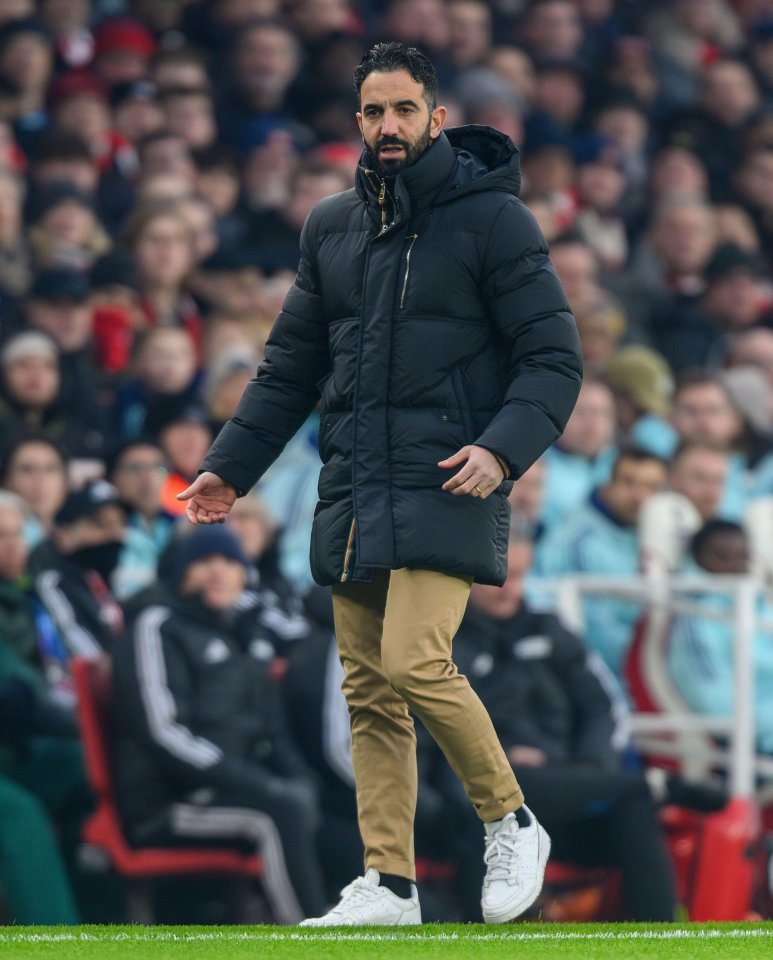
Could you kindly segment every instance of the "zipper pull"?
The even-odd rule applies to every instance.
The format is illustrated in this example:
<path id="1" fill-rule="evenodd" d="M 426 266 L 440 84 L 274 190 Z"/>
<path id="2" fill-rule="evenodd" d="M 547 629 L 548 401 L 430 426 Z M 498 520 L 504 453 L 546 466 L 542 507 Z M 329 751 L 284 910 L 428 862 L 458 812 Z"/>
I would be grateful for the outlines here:
<path id="1" fill-rule="evenodd" d="M 382 179 L 378 198 L 378 202 L 381 208 L 382 232 L 383 232 L 387 229 L 386 212 L 386 185 L 385 180 Z"/>

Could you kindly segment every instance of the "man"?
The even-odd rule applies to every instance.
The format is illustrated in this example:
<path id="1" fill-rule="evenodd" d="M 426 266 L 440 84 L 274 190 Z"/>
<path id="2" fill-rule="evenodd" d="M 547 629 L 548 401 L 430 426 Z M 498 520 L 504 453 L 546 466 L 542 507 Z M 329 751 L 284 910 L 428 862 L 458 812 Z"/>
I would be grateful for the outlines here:
<path id="1" fill-rule="evenodd" d="M 637 525 L 641 508 L 645 501 L 665 486 L 666 466 L 658 457 L 641 448 L 629 448 L 621 451 L 614 464 L 610 481 L 592 492 L 585 506 L 541 542 L 538 563 L 539 573 L 548 576 L 581 573 L 623 577 L 636 575 L 640 570 L 640 548 Z M 638 605 L 625 600 L 592 596 L 586 598 L 584 605 L 588 646 L 601 655 L 612 672 L 619 678 L 624 654 L 630 641 L 639 611 Z"/>
<path id="2" fill-rule="evenodd" d="M 108 463 L 108 478 L 115 486 L 122 501 L 130 510 L 127 535 L 112 580 L 113 592 L 122 601 L 155 581 L 159 557 L 171 538 L 175 518 L 163 508 L 162 500 L 164 487 L 169 471 L 164 453 L 155 441 L 138 439 L 126 443 L 116 450 Z"/>
<path id="3" fill-rule="evenodd" d="M 555 852 L 563 859 L 588 865 L 616 865 L 621 872 L 624 915 L 640 920 L 673 921 L 676 907 L 676 891 L 667 849 L 658 823 L 656 801 L 680 804 L 701 810 L 719 810 L 727 800 L 723 790 L 709 783 L 690 783 L 660 770 L 626 770 L 621 763 L 626 742 L 614 680 L 596 655 L 589 653 L 580 638 L 566 630 L 553 614 L 532 610 L 524 597 L 525 579 L 531 568 L 534 548 L 515 525 L 510 536 L 508 577 L 502 589 L 476 584 L 472 589 L 470 607 L 457 636 L 454 649 L 460 666 L 488 709 L 506 751 L 530 797 L 539 798 L 539 811 L 553 838 Z"/>
<path id="4" fill-rule="evenodd" d="M 301 267 L 266 349 L 266 359 L 202 465 L 205 472 L 182 495 L 192 522 L 223 522 L 236 497 L 251 488 L 321 398 L 320 451 L 323 462 L 311 547 L 312 571 L 319 584 L 334 584 L 334 615 L 350 714 L 360 827 L 364 839 L 366 875 L 345 888 L 340 905 L 312 925 L 420 923 L 412 835 L 416 795 L 415 736 L 409 708 L 419 717 L 449 758 L 485 826 L 489 868 L 483 891 L 484 920 L 501 923 L 522 913 L 539 894 L 550 841 L 528 809 L 483 706 L 451 661 L 451 641 L 463 614 L 472 580 L 501 584 L 506 574 L 507 478 L 520 476 L 560 434 L 576 398 L 581 377 L 577 332 L 538 227 L 516 196 L 519 184 L 517 152 L 507 137 L 491 129 L 462 128 L 443 133 L 445 109 L 436 105 L 436 75 L 431 63 L 416 50 L 390 42 L 373 47 L 354 72 L 361 106 L 357 118 L 365 145 L 356 188 L 320 202 L 303 230 Z"/>
<path id="5" fill-rule="evenodd" d="M 319 812 L 307 770 L 287 733 L 277 691 L 268 669 L 274 650 L 256 624 L 252 607 L 243 604 L 248 562 L 229 530 L 200 528 L 174 544 L 168 557 L 168 581 L 132 601 L 128 642 L 115 651 L 114 664 L 117 797 L 128 834 L 135 845 L 148 846 L 178 842 L 250 843 L 260 854 L 264 865 L 263 888 L 277 922 L 297 923 L 305 911 L 319 909 L 324 902 L 314 842 Z"/>
<path id="6" fill-rule="evenodd" d="M 28 551 L 22 534 L 27 513 L 23 499 L 3 489 L 0 493 L 0 877 L 9 918 L 20 924 L 77 924 L 78 914 L 52 819 L 74 821 L 86 810 L 87 792 L 72 704 L 65 705 L 57 694 L 56 677 L 47 676 L 47 665 L 39 648 L 38 622 L 24 579 Z"/>
<path id="7" fill-rule="evenodd" d="M 675 684 L 690 712 L 708 716 L 730 716 L 735 710 L 735 629 L 732 617 L 735 602 L 728 594 L 705 591 L 695 598 L 697 606 L 706 610 L 705 616 L 695 613 L 678 615 L 673 620 L 668 646 L 668 666 Z M 695 534 L 690 545 L 690 555 L 698 572 L 718 576 L 748 575 L 750 567 L 750 547 L 748 535 L 740 525 L 726 520 L 712 518 Z M 754 631 L 751 650 L 754 677 L 753 702 L 757 751 L 773 755 L 773 700 L 770 693 L 773 682 L 773 645 L 769 628 L 764 626 L 770 622 L 770 606 L 762 596 L 757 597 L 757 613 L 761 621 Z"/>
<path id="8" fill-rule="evenodd" d="M 108 586 L 124 545 L 127 528 L 126 510 L 115 487 L 106 481 L 96 481 L 69 495 L 56 515 L 51 535 L 38 546 L 30 557 L 30 567 L 36 591 L 56 629 L 47 642 L 52 658 L 58 658 L 64 667 L 70 656 L 94 658 L 105 652 L 109 653 L 123 630 L 123 615 Z"/>
<path id="9" fill-rule="evenodd" d="M 722 446 L 705 441 L 686 441 L 679 446 L 673 455 L 669 465 L 668 482 L 670 489 L 685 496 L 697 510 L 703 522 L 716 518 L 720 512 L 720 507 L 729 469 L 729 455 Z"/>

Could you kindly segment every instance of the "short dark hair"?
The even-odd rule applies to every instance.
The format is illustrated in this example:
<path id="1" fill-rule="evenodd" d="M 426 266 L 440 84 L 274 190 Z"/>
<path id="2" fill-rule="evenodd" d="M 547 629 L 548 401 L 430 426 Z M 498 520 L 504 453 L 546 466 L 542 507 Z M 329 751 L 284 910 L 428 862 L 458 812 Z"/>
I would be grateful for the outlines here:
<path id="1" fill-rule="evenodd" d="M 690 541 L 689 550 L 692 557 L 696 562 L 710 541 L 715 537 L 735 534 L 747 537 L 746 532 L 742 525 L 732 521 L 718 518 L 714 518 L 706 522 L 694 535 Z"/>
<path id="2" fill-rule="evenodd" d="M 353 74 L 354 88 L 359 102 L 361 86 L 368 75 L 374 72 L 381 72 L 385 73 L 406 70 L 416 82 L 424 85 L 424 98 L 431 112 L 436 108 L 438 93 L 438 78 L 434 66 L 427 56 L 414 47 L 410 47 L 401 42 L 391 41 L 376 44 L 366 53 L 355 69 Z"/>
<path id="3" fill-rule="evenodd" d="M 649 450 L 643 447 L 634 445 L 628 445 L 620 448 L 613 464 L 611 474 L 612 480 L 616 479 L 620 465 L 624 462 L 630 462 L 639 463 L 652 462 L 660 464 L 665 470 L 667 466 L 666 460 Z"/>

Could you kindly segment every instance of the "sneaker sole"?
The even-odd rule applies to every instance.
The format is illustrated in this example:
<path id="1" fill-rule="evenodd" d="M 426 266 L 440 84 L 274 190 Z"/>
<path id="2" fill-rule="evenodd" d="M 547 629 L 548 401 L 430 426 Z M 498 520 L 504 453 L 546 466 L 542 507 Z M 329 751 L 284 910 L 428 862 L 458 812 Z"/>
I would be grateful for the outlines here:
<path id="1" fill-rule="evenodd" d="M 533 890 L 524 898 L 513 901 L 507 906 L 501 909 L 496 913 L 487 913 L 483 911 L 483 922 L 489 924 L 505 923 L 515 919 L 531 907 L 537 899 L 543 887 L 545 871 L 551 848 L 550 837 L 542 827 L 538 824 L 539 838 L 538 863 L 538 876 Z"/>
<path id="2" fill-rule="evenodd" d="M 371 919 L 360 921 L 344 921 L 334 922 L 328 921 L 324 918 L 312 918 L 300 922 L 299 926 L 308 927 L 342 927 L 365 926 L 374 926 L 421 925 L 422 923 L 420 910 L 415 912 L 409 911 L 404 913 L 398 918 L 388 921 L 380 921 Z"/>

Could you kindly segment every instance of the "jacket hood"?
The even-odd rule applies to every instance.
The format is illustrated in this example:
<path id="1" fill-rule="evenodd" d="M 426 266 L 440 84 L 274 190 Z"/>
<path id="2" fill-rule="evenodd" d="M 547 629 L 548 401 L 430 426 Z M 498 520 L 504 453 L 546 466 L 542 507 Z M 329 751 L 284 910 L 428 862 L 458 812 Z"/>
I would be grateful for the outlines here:
<path id="1" fill-rule="evenodd" d="M 497 190 L 518 196 L 521 186 L 520 153 L 513 141 L 505 134 L 491 127 L 479 125 L 467 125 L 449 129 L 445 134 L 457 157 L 452 183 L 442 192 L 438 200 L 442 200 L 451 190 L 456 196 L 461 192 L 483 190 Z"/>

